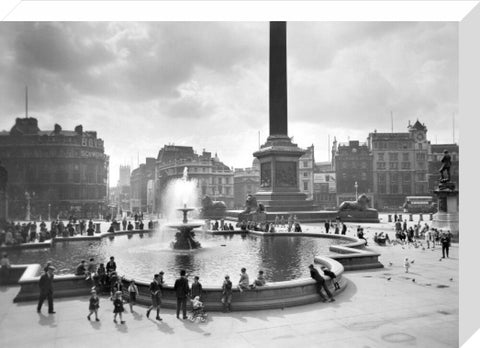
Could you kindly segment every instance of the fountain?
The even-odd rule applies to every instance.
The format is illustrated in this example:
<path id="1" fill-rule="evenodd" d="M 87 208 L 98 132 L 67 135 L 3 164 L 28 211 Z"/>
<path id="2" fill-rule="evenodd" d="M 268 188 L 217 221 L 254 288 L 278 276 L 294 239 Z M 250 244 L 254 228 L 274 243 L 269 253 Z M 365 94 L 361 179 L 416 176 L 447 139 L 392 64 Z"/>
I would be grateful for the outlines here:
<path id="1" fill-rule="evenodd" d="M 167 224 L 168 227 L 178 229 L 180 231 L 175 234 L 176 240 L 172 244 L 173 249 L 180 250 L 186 250 L 197 249 L 201 247 L 200 243 L 194 239 L 195 235 L 193 229 L 202 226 L 202 223 L 198 222 L 189 222 L 187 216 L 188 212 L 195 210 L 195 209 L 187 207 L 187 202 L 191 201 L 198 198 L 196 194 L 196 185 L 194 181 L 188 179 L 188 169 L 186 166 L 184 169 L 182 178 L 173 181 L 170 187 L 171 194 L 167 192 L 167 197 L 170 197 L 168 206 L 179 203 L 174 201 L 175 198 L 181 198 L 183 204 L 183 208 L 174 209 L 177 211 L 181 211 L 183 214 L 182 224 Z M 173 218 L 172 213 L 166 215 L 171 219 Z"/>
<path id="2" fill-rule="evenodd" d="M 187 217 L 187 212 L 195 210 L 191 208 L 187 208 L 186 204 L 184 204 L 184 207 L 176 210 L 183 212 L 183 217 L 182 224 L 168 224 L 168 227 L 175 228 L 180 231 L 175 234 L 176 241 L 171 243 L 173 248 L 179 250 L 184 250 L 197 249 L 201 247 L 200 243 L 194 239 L 195 235 L 193 229 L 202 226 L 202 223 L 189 223 Z"/>

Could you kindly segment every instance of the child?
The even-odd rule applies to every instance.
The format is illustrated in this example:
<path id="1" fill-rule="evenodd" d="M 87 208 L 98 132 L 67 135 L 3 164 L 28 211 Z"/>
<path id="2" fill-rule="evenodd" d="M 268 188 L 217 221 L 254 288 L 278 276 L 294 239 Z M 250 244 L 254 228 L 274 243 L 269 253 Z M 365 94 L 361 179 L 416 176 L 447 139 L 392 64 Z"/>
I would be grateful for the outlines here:
<path id="1" fill-rule="evenodd" d="M 117 291 L 115 294 L 115 298 L 113 302 L 114 306 L 114 323 L 118 323 L 116 319 L 118 314 L 120 318 L 120 323 L 123 324 L 125 323 L 122 318 L 122 314 L 124 311 L 122 296 L 122 292 L 121 291 Z"/>
<path id="2" fill-rule="evenodd" d="M 133 305 L 136 304 L 136 298 L 138 294 L 138 289 L 136 285 L 134 280 L 132 279 L 128 287 L 129 297 L 129 304 L 131 312 L 133 313 Z"/>
<path id="3" fill-rule="evenodd" d="M 266 281 L 264 277 L 264 273 L 261 269 L 258 273 L 257 278 L 254 282 L 254 283 L 250 285 L 250 288 L 254 289 L 258 286 L 264 286 L 266 283 Z"/>
<path id="4" fill-rule="evenodd" d="M 99 321 L 97 311 L 98 313 L 99 303 L 99 299 L 95 290 L 92 290 L 91 293 L 92 294 L 89 300 L 89 310 L 90 312 L 87 318 L 90 322 L 90 318 L 93 313 L 95 314 L 95 320 L 98 321 Z"/>
<path id="5" fill-rule="evenodd" d="M 232 292 L 232 281 L 231 283 L 230 278 L 227 274 L 226 276 L 222 286 L 222 297 L 221 301 L 223 304 L 224 312 L 229 312 L 231 309 L 230 304 L 231 306 Z"/>
<path id="6" fill-rule="evenodd" d="M 404 264 L 405 272 L 406 273 L 408 273 L 410 265 L 410 263 L 408 259 L 409 258 L 405 258 Z"/>
<path id="7" fill-rule="evenodd" d="M 238 288 L 242 293 L 245 289 L 246 291 L 249 287 L 249 278 L 247 273 L 246 272 L 246 268 L 242 268 L 238 285 Z"/>
<path id="8" fill-rule="evenodd" d="M 331 278 L 332 281 L 334 285 L 335 289 L 335 290 L 339 290 L 340 288 L 339 284 L 336 280 L 336 274 L 324 266 L 321 267 L 321 268 L 325 275 Z"/>

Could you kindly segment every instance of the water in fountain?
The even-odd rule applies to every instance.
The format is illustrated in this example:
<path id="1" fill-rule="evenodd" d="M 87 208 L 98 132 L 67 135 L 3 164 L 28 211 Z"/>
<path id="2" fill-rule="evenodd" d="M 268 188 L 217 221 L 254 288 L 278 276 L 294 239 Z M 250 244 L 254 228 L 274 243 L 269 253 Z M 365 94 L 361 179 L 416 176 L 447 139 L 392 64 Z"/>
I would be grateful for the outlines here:
<path id="1" fill-rule="evenodd" d="M 168 184 L 162 199 L 162 213 L 168 222 L 179 221 L 183 215 L 176 210 L 185 206 L 192 207 L 199 207 L 200 205 L 199 194 L 197 184 L 197 180 L 188 178 L 188 169 L 186 166 L 184 169 L 182 178 L 171 180 Z M 189 215 L 194 217 L 194 211 Z"/>
<path id="2" fill-rule="evenodd" d="M 172 248 L 179 250 L 188 250 L 200 248 L 200 243 L 194 239 L 194 235 L 193 229 L 201 226 L 203 223 L 195 222 L 187 222 L 187 213 L 193 210 L 193 207 L 198 206 L 198 199 L 197 184 L 196 180 L 189 180 L 188 175 L 188 168 L 185 167 L 181 179 L 172 180 L 167 187 L 163 202 L 164 214 L 167 219 L 167 226 L 178 230 L 175 236 L 176 241 L 172 243 Z M 183 216 L 179 217 L 181 211 Z"/>

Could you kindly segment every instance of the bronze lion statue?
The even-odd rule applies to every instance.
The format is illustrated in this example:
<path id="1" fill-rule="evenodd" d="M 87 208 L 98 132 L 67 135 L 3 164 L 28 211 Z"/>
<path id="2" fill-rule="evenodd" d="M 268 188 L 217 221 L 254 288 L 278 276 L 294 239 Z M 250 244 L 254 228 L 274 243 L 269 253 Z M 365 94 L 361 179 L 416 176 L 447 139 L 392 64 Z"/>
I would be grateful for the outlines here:
<path id="1" fill-rule="evenodd" d="M 220 219 L 225 217 L 225 212 L 227 208 L 226 204 L 222 201 L 214 201 L 207 195 L 205 195 L 201 202 L 202 204 L 202 218 L 216 219 Z"/>
<path id="2" fill-rule="evenodd" d="M 357 201 L 345 201 L 341 203 L 339 207 L 339 211 L 343 211 L 354 210 L 359 211 L 370 210 L 369 206 L 370 200 L 365 194 L 363 194 L 358 197 Z"/>

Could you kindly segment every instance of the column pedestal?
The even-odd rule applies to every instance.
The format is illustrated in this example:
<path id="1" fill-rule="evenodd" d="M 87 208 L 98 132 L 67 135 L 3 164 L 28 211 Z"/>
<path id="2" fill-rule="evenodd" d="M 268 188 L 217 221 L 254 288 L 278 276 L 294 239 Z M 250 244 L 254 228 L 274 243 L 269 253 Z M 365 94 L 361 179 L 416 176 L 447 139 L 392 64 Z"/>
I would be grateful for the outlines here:
<path id="1" fill-rule="evenodd" d="M 444 184 L 440 184 L 434 192 L 438 200 L 438 213 L 434 214 L 432 223 L 432 227 L 444 231 L 450 230 L 453 236 L 452 241 L 457 242 L 459 241 L 459 206 L 458 202 L 459 192 L 455 188 L 455 183 L 446 183 Z"/>

